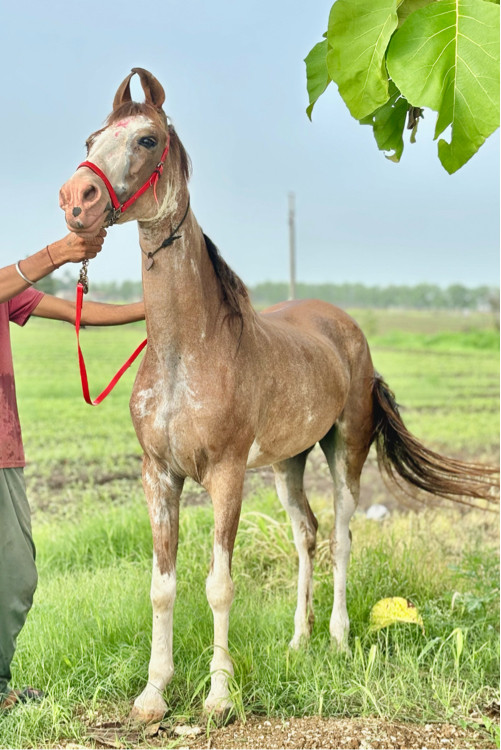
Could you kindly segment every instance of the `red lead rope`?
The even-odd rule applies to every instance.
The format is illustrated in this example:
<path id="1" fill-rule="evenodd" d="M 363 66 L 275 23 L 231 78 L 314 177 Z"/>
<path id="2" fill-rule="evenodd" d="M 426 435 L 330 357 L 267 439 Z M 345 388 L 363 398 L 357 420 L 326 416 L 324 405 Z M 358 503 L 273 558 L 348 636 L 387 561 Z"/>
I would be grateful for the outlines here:
<path id="1" fill-rule="evenodd" d="M 115 375 L 108 385 L 96 399 L 92 400 L 90 396 L 86 368 L 84 359 L 80 344 L 79 336 L 84 289 L 82 284 L 78 282 L 76 297 L 76 313 L 75 326 L 77 341 L 79 363 L 81 380 L 83 397 L 87 404 L 94 406 L 99 405 L 113 389 L 124 373 L 136 359 L 147 344 L 147 338 L 142 342 Z"/>

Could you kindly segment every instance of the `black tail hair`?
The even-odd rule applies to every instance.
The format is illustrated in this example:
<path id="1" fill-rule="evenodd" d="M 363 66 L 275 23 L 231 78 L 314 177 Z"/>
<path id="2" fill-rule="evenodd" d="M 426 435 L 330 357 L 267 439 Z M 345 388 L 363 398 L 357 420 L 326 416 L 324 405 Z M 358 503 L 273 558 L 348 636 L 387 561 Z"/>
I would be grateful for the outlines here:
<path id="1" fill-rule="evenodd" d="M 427 448 L 408 431 L 401 417 L 394 395 L 380 375 L 376 373 L 373 382 L 374 438 L 380 470 L 396 483 L 401 490 L 421 500 L 426 499 L 411 491 L 416 488 L 430 494 L 475 507 L 485 507 L 469 500 L 484 500 L 491 504 L 499 505 L 499 480 L 495 478 L 499 473 L 499 469 L 479 464 L 465 462 L 441 455 Z"/>

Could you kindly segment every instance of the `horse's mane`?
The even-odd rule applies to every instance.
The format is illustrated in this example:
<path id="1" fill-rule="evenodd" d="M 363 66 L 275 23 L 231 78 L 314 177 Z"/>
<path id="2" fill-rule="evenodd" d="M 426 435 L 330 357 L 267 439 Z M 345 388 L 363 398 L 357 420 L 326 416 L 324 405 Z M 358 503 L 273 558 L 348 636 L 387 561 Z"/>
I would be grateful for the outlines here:
<path id="1" fill-rule="evenodd" d="M 241 327 L 240 336 L 243 329 L 245 308 L 249 306 L 249 298 L 248 291 L 245 285 L 238 275 L 233 271 L 222 257 L 217 247 L 208 236 L 203 234 L 208 254 L 221 287 L 223 300 L 229 308 L 228 315 L 232 318 L 239 320 Z"/>

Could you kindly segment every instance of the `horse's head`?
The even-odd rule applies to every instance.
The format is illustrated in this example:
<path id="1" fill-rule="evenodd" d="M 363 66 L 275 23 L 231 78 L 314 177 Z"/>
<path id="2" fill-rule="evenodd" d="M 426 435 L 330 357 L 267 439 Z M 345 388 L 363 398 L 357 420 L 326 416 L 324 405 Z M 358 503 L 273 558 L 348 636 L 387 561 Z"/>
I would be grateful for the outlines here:
<path id="1" fill-rule="evenodd" d="M 60 206 L 64 211 L 68 228 L 77 233 L 95 235 L 101 227 L 134 219 L 147 220 L 160 215 L 169 188 L 184 175 L 186 181 L 189 171 L 188 157 L 173 128 L 168 122 L 162 107 L 165 97 L 163 87 L 152 74 L 141 68 L 134 68 L 117 90 L 113 104 L 113 109 L 102 129 L 95 132 L 87 140 L 87 158 L 60 190 Z M 137 72 L 146 98 L 143 103 L 132 102 L 130 90 L 130 80 Z M 161 178 L 164 160 L 168 177 Z"/>

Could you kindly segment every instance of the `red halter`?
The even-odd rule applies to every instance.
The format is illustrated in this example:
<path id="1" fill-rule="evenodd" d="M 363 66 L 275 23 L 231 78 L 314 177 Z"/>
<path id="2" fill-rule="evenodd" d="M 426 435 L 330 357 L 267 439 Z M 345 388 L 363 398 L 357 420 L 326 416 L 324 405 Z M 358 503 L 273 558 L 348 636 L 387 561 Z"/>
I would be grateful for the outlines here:
<path id="1" fill-rule="evenodd" d="M 159 178 L 162 175 L 164 163 L 170 148 L 170 134 L 168 131 L 167 136 L 167 143 L 159 161 L 151 175 L 147 180 L 132 196 L 122 203 L 118 199 L 114 189 L 110 182 L 102 170 L 96 165 L 89 161 L 85 161 L 79 164 L 77 168 L 86 167 L 99 176 L 104 183 L 107 189 L 114 209 L 111 215 L 110 225 L 114 224 L 123 212 L 127 209 L 142 195 L 151 187 L 153 187 L 156 200 L 156 185 Z"/>
<path id="2" fill-rule="evenodd" d="M 129 198 L 122 205 L 116 195 L 114 188 L 102 170 L 90 161 L 83 161 L 77 168 L 86 167 L 99 176 L 107 188 L 113 207 L 109 224 L 111 225 L 116 222 L 120 215 L 151 187 L 153 187 L 156 200 L 156 184 L 163 171 L 164 163 L 170 148 L 170 133 L 168 132 L 166 145 L 159 161 L 148 180 Z M 79 335 L 83 296 L 87 289 L 82 280 L 77 285 L 76 314 L 75 326 L 76 330 L 78 352 L 83 396 L 86 402 L 91 405 L 98 405 L 109 393 L 114 387 L 125 371 L 139 355 L 147 343 L 146 339 L 141 343 L 120 369 L 109 384 L 97 398 L 92 400 L 90 396 L 85 364 L 79 341 Z M 86 275 L 83 267 L 82 274 Z"/>

